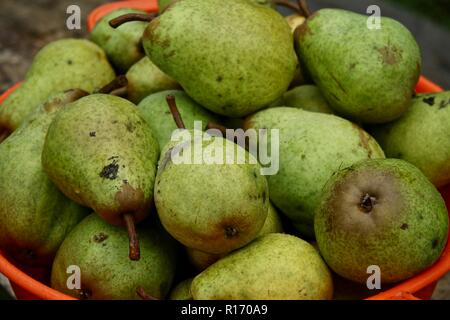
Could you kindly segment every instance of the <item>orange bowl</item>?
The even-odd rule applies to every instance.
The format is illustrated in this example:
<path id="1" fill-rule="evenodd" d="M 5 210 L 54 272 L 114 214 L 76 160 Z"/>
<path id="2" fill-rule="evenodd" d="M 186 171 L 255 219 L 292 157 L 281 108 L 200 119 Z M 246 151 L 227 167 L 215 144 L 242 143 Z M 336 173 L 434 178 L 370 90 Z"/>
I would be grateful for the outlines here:
<path id="1" fill-rule="evenodd" d="M 19 265 L 0 252 L 0 273 L 4 274 L 10 281 L 14 291 L 18 299 L 25 300 L 35 299 L 42 300 L 75 300 L 74 298 L 59 292 L 49 287 L 44 279 L 48 278 L 48 270 L 34 269 L 26 268 Z M 388 290 L 368 298 L 370 300 L 401 299 L 430 299 L 438 280 L 446 274 L 450 269 L 450 242 L 448 242 L 443 253 L 439 259 L 434 265 L 415 276 Z M 156 0 L 137 1 L 133 0 L 131 1 L 124 1 L 103 5 L 92 11 L 88 19 L 88 27 L 90 31 L 99 19 L 108 13 L 119 8 L 131 8 L 140 9 L 149 12 L 158 12 Z M 416 88 L 416 93 L 430 93 L 443 91 L 443 89 L 424 77 L 421 77 Z M 450 208 L 450 186 L 442 189 L 441 193 L 445 200 L 449 210 Z M 0 97 L 0 105 L 7 97 L 21 84 L 17 84 L 4 92 Z"/>

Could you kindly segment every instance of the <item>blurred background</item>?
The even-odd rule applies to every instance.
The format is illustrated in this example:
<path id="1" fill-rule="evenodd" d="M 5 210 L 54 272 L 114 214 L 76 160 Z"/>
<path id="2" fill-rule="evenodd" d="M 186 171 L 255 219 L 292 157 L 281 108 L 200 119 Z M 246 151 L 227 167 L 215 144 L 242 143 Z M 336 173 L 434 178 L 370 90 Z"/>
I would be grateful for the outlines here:
<path id="1" fill-rule="evenodd" d="M 0 0 L 0 93 L 15 83 L 22 80 L 35 53 L 43 46 L 50 41 L 65 37 L 86 37 L 86 17 L 89 12 L 98 5 L 114 1 L 98 0 Z M 381 14 L 398 20 L 408 27 L 417 39 L 421 47 L 423 55 L 423 74 L 431 80 L 450 91 L 450 0 L 316 0 L 309 0 L 310 8 L 314 10 L 325 7 L 331 7 L 347 9 L 364 14 L 369 5 L 378 5 L 381 9 Z M 82 17 L 82 30 L 67 30 L 66 25 L 67 16 L 66 11 L 68 5 L 78 5 L 81 9 Z M 439 282 L 433 298 L 450 300 L 450 273 Z M 0 299 L 10 296 L 1 288 L 1 282 L 6 287 L 6 281 L 0 277 Z M 289 12 L 283 9 L 284 14 Z"/>

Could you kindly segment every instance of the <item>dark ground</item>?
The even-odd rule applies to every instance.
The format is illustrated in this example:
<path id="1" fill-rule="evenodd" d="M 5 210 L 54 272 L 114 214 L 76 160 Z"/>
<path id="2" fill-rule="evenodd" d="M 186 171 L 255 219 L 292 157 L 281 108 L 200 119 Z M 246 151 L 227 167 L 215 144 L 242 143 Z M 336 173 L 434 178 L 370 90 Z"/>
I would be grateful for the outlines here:
<path id="1" fill-rule="evenodd" d="M 0 0 L 0 93 L 15 83 L 22 80 L 34 54 L 44 45 L 52 40 L 64 37 L 80 37 L 86 34 L 86 15 L 98 5 L 114 1 L 98 0 Z M 374 4 L 379 5 L 383 16 L 390 16 L 400 21 L 408 27 L 416 37 L 422 49 L 424 62 L 423 74 L 449 91 L 450 84 L 450 0 L 390 0 L 386 1 L 378 0 L 310 0 L 311 8 L 315 10 L 322 7 L 338 7 L 352 10 L 361 13 L 365 13 L 368 6 Z M 72 31 L 66 29 L 65 22 L 67 17 L 66 8 L 73 3 L 80 6 L 83 17 L 81 31 Z M 441 280 L 433 298 L 450 300 L 450 273 L 445 278 Z"/>

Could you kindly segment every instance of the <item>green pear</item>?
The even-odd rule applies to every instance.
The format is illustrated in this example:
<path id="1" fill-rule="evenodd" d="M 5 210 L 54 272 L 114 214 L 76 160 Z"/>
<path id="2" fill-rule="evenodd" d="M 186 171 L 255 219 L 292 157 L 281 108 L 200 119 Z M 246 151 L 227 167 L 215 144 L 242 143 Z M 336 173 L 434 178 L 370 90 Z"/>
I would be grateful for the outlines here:
<path id="1" fill-rule="evenodd" d="M 192 296 L 190 292 L 190 289 L 193 278 L 189 278 L 179 283 L 171 292 L 169 298 L 171 300 L 193 300 Z"/>
<path id="2" fill-rule="evenodd" d="M 130 231 L 130 241 L 133 231 L 130 224 L 139 222 L 148 216 L 152 202 L 157 160 L 159 155 L 159 147 L 156 139 L 134 104 L 122 98 L 105 94 L 95 94 L 79 99 L 59 112 L 49 127 L 42 155 L 42 162 L 44 169 L 50 178 L 65 195 L 78 203 L 91 208 L 109 223 L 116 225 L 126 225 Z"/>
<path id="3" fill-rule="evenodd" d="M 203 108 L 189 97 L 185 92 L 177 90 L 168 90 L 152 94 L 139 103 L 138 108 L 141 112 L 142 116 L 149 125 L 155 134 L 161 148 L 162 148 L 170 141 L 172 133 L 177 127 L 167 106 L 166 97 L 170 95 L 175 97 L 178 108 L 183 121 L 187 128 L 194 129 L 194 121 L 201 121 L 202 129 L 206 129 L 208 122 L 220 122 L 219 118 L 214 114 Z"/>
<path id="4" fill-rule="evenodd" d="M 136 104 L 140 103 L 145 97 L 154 93 L 166 90 L 177 89 L 180 87 L 177 82 L 165 74 L 148 59 L 150 58 L 144 57 L 131 67 L 126 74 L 128 81 L 127 92 L 129 100 Z"/>
<path id="5" fill-rule="evenodd" d="M 447 132 L 450 132 L 450 91 L 438 93 L 418 95 L 413 101 L 411 108 L 407 111 L 405 115 L 396 121 L 383 125 L 376 126 L 372 131 L 374 136 L 380 144 L 388 157 L 395 158 L 399 158 L 408 161 L 420 169 L 436 187 L 441 187 L 450 183 L 450 137 Z"/>
<path id="6" fill-rule="evenodd" d="M 120 72 L 124 73 L 135 63 L 145 56 L 141 41 L 143 33 L 148 23 L 141 21 L 134 21 L 114 28 L 109 25 L 109 21 L 122 15 L 134 13 L 139 14 L 145 14 L 144 11 L 126 8 L 122 8 L 113 11 L 103 17 L 95 26 L 90 36 L 91 40 L 103 49 L 111 62 Z"/>
<path id="7" fill-rule="evenodd" d="M 439 257 L 443 250 L 447 240 L 448 224 L 448 215 L 444 201 L 438 191 L 418 169 L 405 161 L 397 159 L 378 159 L 363 161 L 338 172 L 328 181 L 316 211 L 315 224 L 315 234 L 322 256 L 330 267 L 342 277 L 360 283 L 365 283 L 369 276 L 367 270 L 369 266 L 377 266 L 380 271 L 381 283 L 393 283 L 409 278 L 433 264 Z"/>
<path id="8" fill-rule="evenodd" d="M 313 14 L 297 29 L 295 38 L 297 51 L 313 79 L 320 89 L 332 108 L 344 116 L 363 123 L 384 123 L 394 120 L 402 115 L 410 106 L 415 86 L 419 78 L 421 69 L 421 55 L 419 47 L 413 36 L 401 23 L 386 17 L 382 17 L 379 26 L 369 24 L 368 16 L 338 9 L 321 9 Z"/>
<path id="9" fill-rule="evenodd" d="M 126 254 L 128 249 L 126 244 L 127 234 L 124 229 L 110 225 L 95 214 L 91 214 L 72 230 L 59 249 L 52 267 L 51 282 L 51 287 L 65 294 L 81 299 L 102 300 L 124 300 L 141 299 L 137 292 L 141 288 L 149 295 L 156 299 L 164 299 L 168 293 L 174 279 L 176 264 L 176 243 L 162 230 L 155 227 L 150 228 L 146 226 L 139 230 L 142 257 L 138 262 L 127 259 Z M 79 289 L 68 287 L 68 283 L 75 284 L 69 278 L 75 275 L 67 272 L 72 265 L 79 268 L 81 278 Z"/>
<path id="10" fill-rule="evenodd" d="M 185 248 L 190 262 L 197 270 L 202 271 L 220 259 L 228 254 L 212 254 L 189 248 Z M 272 233 L 283 233 L 283 227 L 279 216 L 276 210 L 273 205 L 269 201 L 269 208 L 267 217 L 265 222 L 257 237 L 260 237 Z"/>
<path id="11" fill-rule="evenodd" d="M 247 0 L 229 0 L 225 3 L 221 0 L 191 0 L 187 1 L 177 1 L 166 11 L 150 23 L 144 33 L 143 44 L 148 57 L 165 73 L 173 78 L 183 87 L 187 94 L 204 107 L 216 113 L 231 117 L 242 117 L 266 106 L 285 92 L 294 76 L 298 63 L 293 44 L 293 37 L 287 23 L 281 15 L 271 8 L 253 3 Z"/>
<path id="12" fill-rule="evenodd" d="M 308 243 L 294 236 L 283 234 L 269 234 L 257 239 L 247 246 L 232 253 L 214 264 L 194 278 L 191 287 L 191 294 L 195 300 L 303 300 L 332 299 L 333 286 L 330 272 L 317 251 Z"/>
<path id="13" fill-rule="evenodd" d="M 306 111 L 300 109 L 284 107 L 278 107 L 261 111 L 247 118 L 245 128 L 264 129 L 279 129 L 279 171 L 274 175 L 268 176 L 271 202 L 296 224 L 300 224 L 311 231 L 307 234 L 313 234 L 314 211 L 319 201 L 322 189 L 326 182 L 338 169 L 347 167 L 361 160 L 373 158 L 384 158 L 383 151 L 374 139 L 362 129 L 356 125 L 346 120 L 333 115 Z"/>
<path id="14" fill-rule="evenodd" d="M 54 95 L 34 113 L 10 136 L 0 145 L 0 247 L 4 250 L 14 259 L 27 265 L 36 266 L 49 266 L 58 248 L 68 233 L 87 213 L 85 209 L 66 198 L 48 178 L 41 165 L 41 155 L 48 127 L 59 110 L 72 101 L 76 100 L 86 93 L 80 90 L 71 90 L 64 93 Z"/>
<path id="15" fill-rule="evenodd" d="M 255 158 L 243 148 L 224 138 L 207 134 L 203 136 L 203 132 L 195 130 L 181 130 L 185 135 L 182 140 L 174 146 L 170 144 L 164 148 L 158 167 L 155 189 L 155 203 L 161 221 L 166 230 L 176 239 L 187 247 L 209 253 L 218 254 L 226 253 L 245 245 L 255 238 L 263 226 L 267 216 L 269 203 L 268 188 L 266 178 L 260 174 L 260 167 Z"/>
<path id="16" fill-rule="evenodd" d="M 102 49 L 90 41 L 78 39 L 63 39 L 48 44 L 36 55 L 23 83 L 2 103 L 0 110 L 0 136 L 3 131 L 12 132 L 22 123 L 27 116 L 37 108 L 39 104 L 43 103 L 53 94 L 74 88 L 79 88 L 85 91 L 90 92 L 102 87 L 114 79 L 115 74 Z"/>
<path id="17" fill-rule="evenodd" d="M 292 89 L 284 94 L 283 97 L 284 106 L 299 108 L 307 111 L 324 113 L 333 114 L 334 112 L 329 106 L 327 102 L 318 88 L 314 85 L 303 85 Z"/>

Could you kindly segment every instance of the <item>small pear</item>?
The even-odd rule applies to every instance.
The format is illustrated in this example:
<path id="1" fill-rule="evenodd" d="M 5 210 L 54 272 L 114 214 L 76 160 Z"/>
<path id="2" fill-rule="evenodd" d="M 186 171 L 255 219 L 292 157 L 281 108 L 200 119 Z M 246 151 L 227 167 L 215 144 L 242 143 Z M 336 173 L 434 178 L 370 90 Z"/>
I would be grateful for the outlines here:
<path id="1" fill-rule="evenodd" d="M 214 264 L 194 278 L 191 287 L 191 294 L 195 300 L 302 300 L 331 299 L 333 294 L 333 286 L 330 272 L 317 251 L 308 243 L 294 236 L 283 234 L 269 234 L 257 239 L 247 246 L 232 253 Z"/>
<path id="2" fill-rule="evenodd" d="M 90 93 L 112 81 L 115 77 L 114 71 L 110 65 L 103 50 L 95 44 L 89 41 L 80 39 L 63 39 L 52 42 L 41 49 L 35 57 L 31 66 L 27 73 L 25 81 L 2 103 L 0 110 L 0 136 L 5 132 L 13 132 L 24 120 L 30 114 L 42 103 L 46 101 L 51 95 L 74 88 L 79 88 Z"/>
<path id="3" fill-rule="evenodd" d="M 190 98 L 185 92 L 177 90 L 167 90 L 150 95 L 139 103 L 138 108 L 142 116 L 155 134 L 161 148 L 162 148 L 170 141 L 172 134 L 177 127 L 167 106 L 166 97 L 171 96 L 175 97 L 178 109 L 185 125 L 189 129 L 194 129 L 194 121 L 201 121 L 201 129 L 206 129 L 208 122 L 220 122 L 219 118 L 215 115 L 202 107 Z"/>
<path id="4" fill-rule="evenodd" d="M 126 256 L 128 249 L 126 244 L 127 232 L 123 229 L 109 224 L 93 213 L 86 218 L 72 230 L 59 249 L 52 268 L 51 281 L 52 288 L 64 293 L 80 299 L 99 300 L 135 300 L 141 298 L 138 292 L 143 292 L 155 299 L 164 299 L 168 293 L 174 279 L 176 264 L 176 244 L 164 231 L 156 227 L 150 228 L 146 226 L 139 229 L 142 258 L 138 261 L 130 261 Z M 74 266 L 78 266 L 81 277 L 80 289 L 68 288 L 68 277 L 73 276 L 67 271 Z"/>
<path id="5" fill-rule="evenodd" d="M 375 158 L 384 158 L 384 153 L 375 140 L 361 128 L 351 122 L 333 115 L 306 111 L 300 109 L 284 107 L 277 107 L 261 111 L 247 118 L 245 128 L 264 129 L 279 129 L 279 170 L 277 174 L 268 176 L 271 202 L 296 224 L 301 224 L 303 228 L 309 228 L 308 236 L 313 233 L 314 212 L 325 184 L 335 171 L 349 166 L 361 160 Z M 272 141 L 269 136 L 268 141 Z"/>
<path id="6" fill-rule="evenodd" d="M 134 223 L 138 223 L 149 215 L 152 202 L 157 160 L 159 155 L 158 143 L 152 132 L 134 104 L 122 98 L 105 94 L 94 94 L 83 98 L 69 105 L 57 115 L 49 128 L 42 155 L 42 162 L 44 169 L 50 178 L 64 194 L 76 202 L 93 209 L 108 222 L 115 225 L 126 225 L 130 232 L 130 240 L 134 241 Z M 133 243 L 130 242 L 130 257 L 138 260 L 138 252 L 133 251 Z"/>
<path id="7" fill-rule="evenodd" d="M 362 284 L 366 283 L 368 275 L 368 267 L 375 266 L 379 269 L 381 283 L 394 283 L 411 277 L 433 264 L 440 256 L 447 241 L 448 223 L 448 215 L 444 201 L 438 191 L 418 169 L 405 161 L 397 159 L 378 159 L 359 162 L 334 174 L 326 185 L 316 211 L 315 222 L 315 234 L 321 254 L 329 266 L 342 277 Z"/>
<path id="8" fill-rule="evenodd" d="M 405 115 L 396 121 L 387 124 L 374 127 L 372 133 L 384 150 L 387 156 L 393 158 L 399 158 L 408 161 L 420 169 L 436 187 L 442 187 L 450 183 L 450 138 L 448 134 L 450 131 L 450 91 L 440 93 L 426 94 L 418 95 L 413 101 L 412 105 Z"/>
<path id="9" fill-rule="evenodd" d="M 147 96 L 157 92 L 173 89 L 179 89 L 180 87 L 178 83 L 164 73 L 146 57 L 144 57 L 132 66 L 128 71 L 126 75 L 128 81 L 127 92 L 129 100 L 136 104 L 140 103 Z"/>
<path id="10" fill-rule="evenodd" d="M 410 106 L 416 84 L 419 78 L 421 69 L 421 55 L 419 46 L 410 31 L 400 23 L 387 17 L 380 17 L 380 26 L 368 24 L 368 16 L 339 9 L 321 9 L 312 14 L 297 30 L 295 36 L 297 52 L 304 65 L 332 108 L 340 114 L 358 122 L 369 123 L 385 123 L 399 118 Z"/>
<path id="11" fill-rule="evenodd" d="M 91 40 L 103 49 L 111 62 L 120 72 L 125 73 L 130 67 L 141 59 L 145 54 L 142 45 L 141 38 L 148 23 L 140 21 L 135 21 L 122 25 L 117 28 L 114 28 L 109 25 L 109 21 L 113 20 L 113 19 L 125 14 L 145 14 L 145 11 L 125 8 L 120 8 L 109 13 L 102 18 L 100 20 L 94 28 L 90 36 Z"/>
<path id="12" fill-rule="evenodd" d="M 170 294 L 169 299 L 172 300 L 193 300 L 192 293 L 191 295 L 190 289 L 193 278 L 190 278 L 185 280 L 180 283 L 174 288 Z"/>
<path id="13" fill-rule="evenodd" d="M 41 155 L 48 127 L 55 116 L 65 105 L 80 98 L 87 93 L 80 90 L 71 90 L 64 93 L 56 94 L 39 107 L 37 111 L 27 118 L 21 126 L 0 145 L 0 247 L 8 253 L 15 260 L 30 266 L 49 266 L 60 245 L 70 230 L 83 218 L 87 215 L 87 211 L 64 196 L 48 178 L 41 165 Z"/>
<path id="14" fill-rule="evenodd" d="M 294 76 L 298 62 L 293 45 L 292 33 L 287 23 L 279 13 L 269 7 L 255 4 L 247 0 L 227 0 L 225 5 L 222 0 L 191 0 L 174 2 L 169 9 L 149 23 L 143 37 L 143 44 L 147 55 L 160 69 L 179 83 L 190 97 L 206 108 L 216 113 L 230 117 L 239 117 L 247 115 L 266 106 L 286 91 Z"/>

